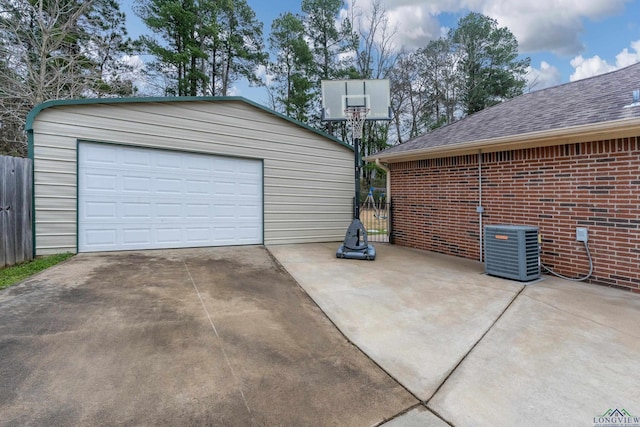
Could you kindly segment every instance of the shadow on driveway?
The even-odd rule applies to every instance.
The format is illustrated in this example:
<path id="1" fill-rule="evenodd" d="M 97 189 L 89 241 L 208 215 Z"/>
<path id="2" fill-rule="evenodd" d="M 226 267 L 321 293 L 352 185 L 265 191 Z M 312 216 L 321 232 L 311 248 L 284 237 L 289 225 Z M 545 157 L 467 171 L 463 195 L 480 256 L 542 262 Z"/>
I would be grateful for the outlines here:
<path id="1" fill-rule="evenodd" d="M 321 425 L 360 426 L 377 424 L 419 403 L 415 398 L 342 336 L 306 294 L 263 247 L 238 247 L 95 254 L 82 254 L 0 293 L 0 424 L 5 425 L 251 425 Z"/>

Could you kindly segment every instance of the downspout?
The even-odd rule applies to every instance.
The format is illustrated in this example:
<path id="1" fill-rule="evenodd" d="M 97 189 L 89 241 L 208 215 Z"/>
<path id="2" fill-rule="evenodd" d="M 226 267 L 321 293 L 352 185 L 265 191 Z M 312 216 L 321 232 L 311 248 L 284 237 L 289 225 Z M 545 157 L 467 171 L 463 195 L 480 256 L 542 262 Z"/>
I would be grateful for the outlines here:
<path id="1" fill-rule="evenodd" d="M 391 199 L 391 179 L 390 170 L 380 162 L 381 161 L 377 158 L 375 162 L 378 167 L 385 171 L 386 175 L 387 175 L 386 184 L 386 190 L 387 200 L 390 201 Z"/>
<path id="2" fill-rule="evenodd" d="M 483 213 L 484 209 L 482 205 L 482 152 L 480 149 L 478 152 L 478 205 L 476 209 L 479 216 L 479 255 L 480 253 L 479 259 L 482 264 L 483 260 Z"/>
<path id="3" fill-rule="evenodd" d="M 387 202 L 389 205 L 389 213 L 388 230 L 388 234 L 390 237 L 392 232 L 391 209 L 391 178 L 390 169 L 382 164 L 377 157 L 375 162 L 378 167 L 385 171 L 386 175 L 386 194 Z M 391 238 L 390 241 L 391 243 Z"/>

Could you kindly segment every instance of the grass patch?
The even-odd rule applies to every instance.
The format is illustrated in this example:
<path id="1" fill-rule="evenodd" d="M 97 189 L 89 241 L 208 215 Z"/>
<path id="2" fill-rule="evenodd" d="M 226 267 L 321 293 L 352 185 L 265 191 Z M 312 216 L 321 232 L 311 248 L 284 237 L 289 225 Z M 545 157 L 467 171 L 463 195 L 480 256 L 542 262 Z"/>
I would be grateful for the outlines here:
<path id="1" fill-rule="evenodd" d="M 31 261 L 2 269 L 0 269 L 0 290 L 6 288 L 23 280 L 37 273 L 63 261 L 74 255 L 71 253 L 63 253 L 37 258 Z"/>

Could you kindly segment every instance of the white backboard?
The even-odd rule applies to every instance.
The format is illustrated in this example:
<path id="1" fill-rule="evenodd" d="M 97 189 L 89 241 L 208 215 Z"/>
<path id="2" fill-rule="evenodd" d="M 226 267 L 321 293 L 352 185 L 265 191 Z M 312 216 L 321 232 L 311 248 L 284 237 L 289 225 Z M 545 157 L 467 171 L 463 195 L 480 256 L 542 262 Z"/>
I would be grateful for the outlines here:
<path id="1" fill-rule="evenodd" d="M 390 99 L 390 87 L 389 80 L 385 79 L 367 79 L 363 80 L 324 80 L 321 82 L 322 86 L 322 118 L 325 121 L 346 121 L 345 110 L 349 107 L 365 107 L 370 109 L 367 118 L 368 121 L 387 120 L 391 120 Z"/>

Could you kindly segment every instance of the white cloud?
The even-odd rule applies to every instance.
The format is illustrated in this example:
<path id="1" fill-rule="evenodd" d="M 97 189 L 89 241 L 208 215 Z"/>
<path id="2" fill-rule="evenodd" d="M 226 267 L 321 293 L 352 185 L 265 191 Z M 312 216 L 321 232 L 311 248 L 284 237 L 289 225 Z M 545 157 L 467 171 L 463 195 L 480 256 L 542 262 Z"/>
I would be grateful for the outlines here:
<path id="1" fill-rule="evenodd" d="M 394 45 L 399 48 L 404 47 L 408 49 L 423 47 L 430 41 L 439 38 L 443 33 L 437 15 L 442 11 L 438 6 L 438 1 L 428 4 L 424 1 L 408 0 L 380 0 L 380 4 L 385 11 L 388 19 L 388 31 L 395 31 Z M 368 26 L 367 18 L 372 15 L 374 0 L 347 0 L 347 7 L 355 7 L 355 20 L 360 19 L 360 25 Z M 340 15 L 340 19 L 351 18 L 348 11 L 343 9 Z"/>
<path id="2" fill-rule="evenodd" d="M 631 52 L 626 48 L 616 56 L 616 65 L 620 68 L 635 64 L 640 61 L 640 40 L 637 40 L 630 43 L 631 49 L 635 52 Z"/>
<path id="3" fill-rule="evenodd" d="M 541 90 L 542 89 L 558 85 L 562 83 L 562 75 L 560 71 L 557 67 L 553 66 L 546 62 L 542 61 L 539 68 L 536 68 L 529 66 L 527 70 L 527 86 L 529 91 Z"/>
<path id="4" fill-rule="evenodd" d="M 125 70 L 120 72 L 119 77 L 124 80 L 131 80 L 134 86 L 138 88 L 138 90 L 142 92 L 147 89 L 148 84 L 144 75 L 146 66 L 143 60 L 137 55 L 123 55 L 118 61 L 127 68 Z"/>
<path id="5" fill-rule="evenodd" d="M 140 72 L 144 70 L 145 64 L 143 60 L 137 55 L 123 55 L 119 61 L 130 68 L 132 72 Z"/>
<path id="6" fill-rule="evenodd" d="M 510 2 L 498 0 L 482 1 L 481 12 L 497 20 L 499 25 L 509 28 L 518 40 L 521 52 L 530 52 L 549 51 L 561 55 L 576 55 L 585 48 L 580 39 L 584 30 L 584 20 L 591 20 L 595 21 L 621 13 L 624 9 L 625 0 L 541 0 L 521 2 Z"/>
<path id="7" fill-rule="evenodd" d="M 584 48 L 581 38 L 584 29 L 584 20 L 598 20 L 621 13 L 627 0 L 538 0 L 534 1 L 480 0 L 432 0 L 428 2 L 421 0 L 379 0 L 388 12 L 391 24 L 398 25 L 398 45 L 404 45 L 409 48 L 421 46 L 443 34 L 437 19 L 441 13 L 464 13 L 469 10 L 478 12 L 496 19 L 500 26 L 505 26 L 515 35 L 519 43 L 521 53 L 549 51 L 562 55 L 578 55 Z M 349 0 L 348 4 L 354 3 L 365 15 L 371 11 L 374 0 Z"/>
<path id="8" fill-rule="evenodd" d="M 581 55 L 577 56 L 570 61 L 571 65 L 576 70 L 570 76 L 570 81 L 574 81 L 590 77 L 612 71 L 640 62 L 640 40 L 630 42 L 631 50 L 624 48 L 615 58 L 615 64 L 611 64 L 597 55 L 589 58 L 585 58 Z"/>
<path id="9" fill-rule="evenodd" d="M 266 86 L 270 86 L 273 82 L 275 78 L 275 75 L 270 73 L 266 66 L 262 65 L 259 65 L 255 72 L 256 77 L 262 81 Z"/>
<path id="10" fill-rule="evenodd" d="M 576 70 L 570 76 L 570 81 L 574 81 L 609 72 L 615 70 L 616 67 L 607 63 L 608 62 L 597 55 L 590 58 L 583 58 L 581 54 L 570 61 L 571 66 Z"/>
<path id="11" fill-rule="evenodd" d="M 430 41 L 441 37 L 441 28 L 436 16 L 432 15 L 426 10 L 426 6 L 401 6 L 388 11 L 388 15 L 390 27 L 397 29 L 397 44 L 408 48 L 423 47 Z"/>

